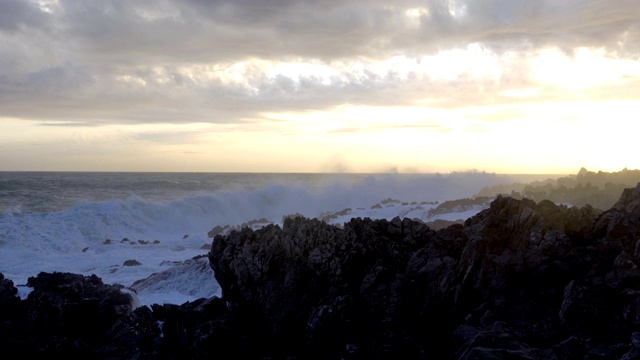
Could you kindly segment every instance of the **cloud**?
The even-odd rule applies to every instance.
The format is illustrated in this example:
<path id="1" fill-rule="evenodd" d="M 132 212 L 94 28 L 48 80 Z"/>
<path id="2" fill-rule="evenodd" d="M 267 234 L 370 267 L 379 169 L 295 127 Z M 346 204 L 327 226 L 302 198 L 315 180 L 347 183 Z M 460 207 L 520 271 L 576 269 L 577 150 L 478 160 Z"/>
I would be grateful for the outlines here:
<path id="1" fill-rule="evenodd" d="M 47 18 L 43 11 L 36 6 L 36 4 L 27 1 L 17 0 L 3 0 L 0 4 L 0 31 L 10 33 L 18 32 L 24 29 L 37 29 L 42 27 L 46 22 Z"/>
<path id="2" fill-rule="evenodd" d="M 10 0 L 1 6 L 16 8 L 10 17 L 0 18 L 0 29 L 14 29 L 20 24 L 33 31 L 42 23 L 53 24 L 52 40 L 56 40 L 77 59 L 108 63 L 143 64 L 150 61 L 215 63 L 250 58 L 277 59 L 291 57 L 315 58 L 330 61 L 363 56 L 377 58 L 399 53 L 432 53 L 438 49 L 461 46 L 478 41 L 495 50 L 507 50 L 524 46 L 555 45 L 561 48 L 580 46 L 602 46 L 619 48 L 618 40 L 625 47 L 635 46 L 639 30 L 636 24 L 640 11 L 633 1 L 562 1 L 494 0 L 480 1 L 395 1 L 391 6 L 388 2 L 363 0 L 314 2 L 286 0 L 258 1 L 189 1 L 167 0 L 154 2 L 109 0 L 98 2 L 62 0 L 48 12 L 39 11 L 29 2 Z"/>
<path id="3" fill-rule="evenodd" d="M 147 131 L 138 133 L 132 136 L 134 140 L 140 140 L 153 143 L 164 144 L 193 144 L 199 142 L 203 134 L 202 130 L 162 130 L 160 131 L 157 130 L 153 131 Z"/>
<path id="4" fill-rule="evenodd" d="M 393 125 L 378 125 L 368 126 L 364 124 L 362 126 L 342 127 L 337 129 L 329 130 L 330 133 L 351 133 L 374 132 L 387 132 L 390 130 L 405 130 L 421 132 L 446 132 L 451 131 L 451 128 L 444 126 L 445 125 L 429 122 L 425 122 L 423 123 Z"/>
<path id="5" fill-rule="evenodd" d="M 191 123 L 195 122 L 232 123 L 280 111 L 328 110 L 343 104 L 378 106 L 426 106 L 446 108 L 503 104 L 515 101 L 549 101 L 565 96 L 541 75 L 537 79 L 533 61 L 550 48 L 562 54 L 568 67 L 585 52 L 579 49 L 597 49 L 599 57 L 629 62 L 640 60 L 640 9 L 634 1 L 574 0 L 559 1 L 497 0 L 475 1 L 445 0 L 422 1 L 414 0 L 387 1 L 375 0 L 322 1 L 286 0 L 179 0 L 141 1 L 7 0 L 0 3 L 0 116 L 75 124 Z M 600 94 L 614 86 L 603 82 L 588 84 L 583 96 Z M 638 85 L 638 76 L 633 69 L 618 76 L 628 89 Z M 519 89 L 537 89 L 526 96 L 517 96 Z"/>

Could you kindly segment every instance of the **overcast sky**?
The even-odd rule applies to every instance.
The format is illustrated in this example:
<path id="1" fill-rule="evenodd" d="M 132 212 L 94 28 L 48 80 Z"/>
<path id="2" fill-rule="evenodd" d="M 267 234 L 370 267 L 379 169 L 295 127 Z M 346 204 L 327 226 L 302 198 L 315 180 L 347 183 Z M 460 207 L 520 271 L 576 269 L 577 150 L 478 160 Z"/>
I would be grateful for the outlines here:
<path id="1" fill-rule="evenodd" d="M 423 1 L 334 0 L 316 1 L 276 0 L 95 0 L 0 0 L 0 170 L 196 171 L 351 172 L 442 172 L 474 169 L 502 173 L 576 173 L 583 166 L 590 170 L 617 171 L 623 168 L 640 168 L 638 153 L 640 126 L 640 8 L 637 0 L 531 0 Z"/>

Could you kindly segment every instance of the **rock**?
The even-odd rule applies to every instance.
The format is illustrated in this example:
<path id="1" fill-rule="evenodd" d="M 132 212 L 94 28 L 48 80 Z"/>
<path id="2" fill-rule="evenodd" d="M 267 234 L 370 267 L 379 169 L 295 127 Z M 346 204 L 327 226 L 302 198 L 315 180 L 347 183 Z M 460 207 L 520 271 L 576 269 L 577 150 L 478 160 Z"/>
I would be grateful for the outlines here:
<path id="1" fill-rule="evenodd" d="M 447 220 L 437 219 L 435 220 L 426 222 L 426 225 L 435 230 L 438 230 L 445 229 L 450 226 L 456 224 L 464 224 L 464 220 L 460 219 L 460 220 L 453 221 Z"/>
<path id="2" fill-rule="evenodd" d="M 573 352 L 623 356 L 621 344 L 630 339 L 630 327 L 624 324 L 637 322 L 639 310 L 635 288 L 640 289 L 635 240 L 631 250 L 614 239 L 635 237 L 636 226 L 610 227 L 611 222 L 629 224 L 628 214 L 634 212 L 637 195 L 624 195 L 621 205 L 604 213 L 589 206 L 580 208 L 560 206 L 548 201 L 535 202 L 498 196 L 487 209 L 463 223 L 435 231 L 421 223 L 407 219 L 380 220 L 354 219 L 341 229 L 312 220 L 299 218 L 286 222 L 282 228 L 272 226 L 256 231 L 237 231 L 214 239 L 209 257 L 224 298 L 239 307 L 251 309 L 264 321 L 277 354 L 302 357 L 321 351 L 325 357 L 364 356 L 381 353 L 417 357 L 421 354 L 433 354 L 436 359 L 460 350 L 461 343 L 468 343 L 458 355 L 464 358 L 489 357 L 504 353 L 517 358 L 571 358 Z M 291 343 L 306 345 L 284 346 Z"/>
<path id="3" fill-rule="evenodd" d="M 26 300 L 22 300 L 9 317 L 13 322 L 8 324 L 4 315 L 0 327 L 2 335 L 0 343 L 28 357 L 39 358 L 51 358 L 61 356 L 69 358 L 103 358 L 105 350 L 113 339 L 110 334 L 113 326 L 121 319 L 129 317 L 133 313 L 132 296 L 122 292 L 119 287 L 105 284 L 96 276 L 84 276 L 66 273 L 41 273 L 34 277 L 29 277 L 27 285 L 34 288 Z M 15 299 L 10 302 L 15 305 Z"/>
<path id="4" fill-rule="evenodd" d="M 355 218 L 340 227 L 297 216 L 284 218 L 282 227 L 271 224 L 239 228 L 215 235 L 206 259 L 193 258 L 191 263 L 212 268 L 223 295 L 178 305 L 165 304 L 134 308 L 131 296 L 97 278 L 63 273 L 42 273 L 28 281 L 34 289 L 26 300 L 19 300 L 14 284 L 0 276 L 0 345 L 34 358 L 52 358 L 167 359 L 220 357 L 224 358 L 291 359 L 311 358 L 334 359 L 495 359 L 633 359 L 640 355 L 640 258 L 640 186 L 625 191 L 616 205 L 604 213 L 589 206 L 579 208 L 500 196 L 487 208 L 463 223 L 436 230 L 417 220 L 396 218 L 389 221 Z M 158 274 L 136 285 L 141 289 L 162 282 L 164 274 Z"/>
<path id="5" fill-rule="evenodd" d="M 0 273 L 0 320 L 5 319 L 12 319 L 15 312 L 20 306 L 20 298 L 18 295 L 18 290 L 14 285 L 13 281 L 5 278 L 3 274 Z"/>
<path id="6" fill-rule="evenodd" d="M 124 267 L 131 266 L 138 266 L 143 265 L 140 262 L 134 259 L 130 259 L 125 261 L 124 262 L 122 266 Z"/>
<path id="7" fill-rule="evenodd" d="M 210 238 L 214 238 L 214 237 L 223 233 L 229 229 L 231 227 L 228 225 L 226 225 L 223 227 L 219 225 L 216 225 L 213 229 L 208 232 L 208 237 Z"/>
<path id="8" fill-rule="evenodd" d="M 0 308 L 5 308 L 5 306 L 9 306 L 17 301 L 19 301 L 19 297 L 17 295 L 17 290 L 14 286 L 13 281 L 5 278 L 4 275 L 0 273 L 0 303 L 2 306 Z"/>
<path id="9" fill-rule="evenodd" d="M 433 232 L 423 224 L 395 219 L 390 222 L 381 220 L 355 219 L 345 224 L 343 230 L 320 221 L 299 218 L 286 219 L 282 228 L 272 225 L 253 232 L 247 229 L 233 232 L 226 237 L 218 236 L 213 241 L 210 259 L 216 277 L 223 290 L 223 298 L 257 312 L 257 318 L 264 319 L 269 328 L 268 338 L 272 339 L 275 352 L 298 356 L 310 356 L 303 344 L 308 343 L 314 352 L 320 351 L 324 354 L 342 354 L 347 347 L 365 356 L 376 349 L 372 338 L 363 343 L 355 338 L 354 334 L 390 327 L 383 322 L 392 320 L 395 313 L 401 310 L 400 297 L 400 281 L 397 275 L 402 272 L 411 253 L 419 248 Z M 336 340 L 328 347 L 313 334 L 328 334 Z M 385 346 L 397 347 L 396 341 L 388 338 Z M 342 319 L 332 315 L 325 321 L 326 314 L 343 313 Z M 376 323 L 374 319 L 381 320 L 382 325 Z M 368 316 L 370 322 L 363 322 Z M 324 344 L 316 348 L 314 344 Z M 328 335 L 317 335 L 321 338 Z"/>

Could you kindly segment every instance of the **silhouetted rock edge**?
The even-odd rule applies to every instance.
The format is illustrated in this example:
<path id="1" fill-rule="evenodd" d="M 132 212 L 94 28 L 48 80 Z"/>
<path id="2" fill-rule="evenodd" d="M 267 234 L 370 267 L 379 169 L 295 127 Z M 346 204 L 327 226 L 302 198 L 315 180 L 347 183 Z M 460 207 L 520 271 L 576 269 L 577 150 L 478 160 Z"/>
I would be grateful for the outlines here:
<path id="1" fill-rule="evenodd" d="M 62 273 L 42 273 L 28 280 L 33 289 L 28 298 L 21 301 L 12 282 L 0 275 L 0 341 L 4 348 L 41 358 L 55 357 L 121 359 L 235 358 L 410 359 L 467 359 L 492 358 L 539 359 L 634 359 L 640 354 L 640 185 L 625 190 L 613 207 L 604 212 L 587 205 L 580 208 L 501 196 L 493 200 L 489 208 L 461 223 L 437 231 L 418 221 L 397 218 L 390 221 L 356 218 L 338 228 L 316 219 L 286 218 L 282 228 L 274 224 L 255 231 L 247 228 L 214 237 L 208 257 L 222 291 L 222 296 L 181 304 L 133 308 L 130 296 L 117 286 L 103 284 L 99 278 Z"/>

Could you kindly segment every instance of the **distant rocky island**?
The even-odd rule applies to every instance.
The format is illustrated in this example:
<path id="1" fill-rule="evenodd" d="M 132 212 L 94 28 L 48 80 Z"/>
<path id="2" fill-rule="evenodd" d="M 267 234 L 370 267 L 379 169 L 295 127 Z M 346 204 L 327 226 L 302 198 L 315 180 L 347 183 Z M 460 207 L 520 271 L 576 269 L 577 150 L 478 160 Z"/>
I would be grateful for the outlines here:
<path id="1" fill-rule="evenodd" d="M 526 198 L 536 201 L 549 200 L 559 203 L 563 203 L 579 207 L 587 205 L 604 210 L 609 209 L 618 199 L 624 188 L 633 187 L 640 182 L 640 170 L 630 170 L 626 168 L 617 172 L 589 171 L 582 167 L 576 175 L 557 178 L 551 178 L 544 181 L 536 181 L 524 184 L 510 184 L 485 188 L 481 190 L 477 196 L 482 197 L 501 195 L 510 196 L 517 199 Z"/>
<path id="2" fill-rule="evenodd" d="M 283 226 L 269 225 L 259 229 L 244 228 L 215 236 L 207 259 L 222 290 L 222 296 L 185 303 L 136 307 L 125 288 L 104 284 L 98 277 L 64 273 L 41 273 L 27 282 L 34 290 L 22 301 L 13 283 L 0 274 L 0 346 L 28 358 L 140 359 L 639 359 L 640 353 L 640 178 L 631 187 L 625 184 L 638 176 L 638 170 L 624 170 L 618 173 L 593 173 L 582 169 L 577 176 L 515 188 L 491 201 L 489 207 L 466 221 L 437 230 L 415 219 L 376 220 L 356 217 L 340 227 L 304 217 L 287 217 Z M 613 203 L 609 199 L 615 188 L 619 190 Z"/>
<path id="3" fill-rule="evenodd" d="M 587 205 L 603 210 L 609 209 L 618 199 L 624 188 L 635 187 L 640 181 L 640 170 L 632 170 L 624 169 L 618 172 L 589 171 L 585 168 L 581 168 L 579 172 L 575 175 L 552 178 L 542 181 L 536 181 L 525 183 L 516 183 L 485 187 L 473 197 L 445 201 L 429 211 L 429 215 L 458 211 L 463 211 L 474 207 L 487 208 L 492 200 L 499 196 L 511 197 L 515 199 L 530 199 L 536 202 L 544 200 L 550 200 L 558 204 L 581 207 Z M 427 225 L 436 230 L 442 229 L 454 224 L 463 224 L 466 218 L 453 221 L 442 220 L 426 221 Z"/>

